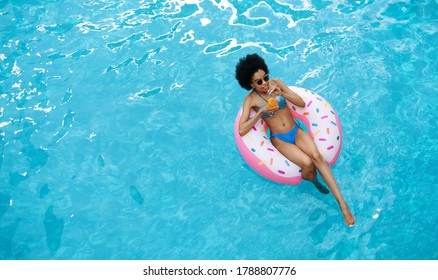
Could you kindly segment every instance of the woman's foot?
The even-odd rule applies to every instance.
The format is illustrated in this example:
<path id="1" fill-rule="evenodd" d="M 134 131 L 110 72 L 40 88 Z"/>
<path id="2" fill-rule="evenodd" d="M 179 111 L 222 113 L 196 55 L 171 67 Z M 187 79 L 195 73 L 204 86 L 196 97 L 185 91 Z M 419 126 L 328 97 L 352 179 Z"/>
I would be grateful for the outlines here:
<path id="1" fill-rule="evenodd" d="M 320 192 L 324 194 L 329 194 L 330 192 L 328 188 L 320 183 L 318 180 L 314 180 L 316 181 L 312 181 L 312 182 L 314 185 L 318 190 Z"/>
<path id="2" fill-rule="evenodd" d="M 348 207 L 348 206 L 344 205 L 346 206 L 341 207 L 341 211 L 344 217 L 345 223 L 350 227 L 354 226 L 355 222 L 355 218 L 351 212 L 350 211 Z"/>

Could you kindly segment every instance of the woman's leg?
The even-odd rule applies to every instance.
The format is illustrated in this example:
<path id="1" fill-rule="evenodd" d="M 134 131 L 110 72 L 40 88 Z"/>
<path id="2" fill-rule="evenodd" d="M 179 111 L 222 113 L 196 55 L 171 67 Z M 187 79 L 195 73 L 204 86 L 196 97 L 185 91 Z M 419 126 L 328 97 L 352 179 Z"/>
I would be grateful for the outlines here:
<path id="1" fill-rule="evenodd" d="M 307 180 L 312 181 L 316 179 L 316 170 L 311 158 L 307 155 L 295 145 L 285 142 L 274 137 L 272 137 L 271 140 L 273 144 L 281 154 L 282 154 L 291 161 L 297 165 L 302 168 L 302 175 L 303 179 Z"/>
<path id="2" fill-rule="evenodd" d="M 316 168 L 319 172 L 324 181 L 328 186 L 332 192 L 341 209 L 345 221 L 349 226 L 353 226 L 355 222 L 355 218 L 350 211 L 346 203 L 343 198 L 335 179 L 327 163 L 324 159 L 310 135 L 305 132 L 301 129 L 298 129 L 296 137 L 296 146 L 300 149 L 307 155 L 311 158 Z"/>
<path id="3" fill-rule="evenodd" d="M 315 167 L 311 158 L 307 155 L 300 149 L 294 144 L 291 144 L 278 139 L 279 138 L 272 137 L 271 140 L 275 147 L 287 158 L 302 168 L 302 175 L 303 179 L 312 182 L 314 185 L 321 193 L 328 194 L 329 190 L 318 181 L 317 179 Z"/>

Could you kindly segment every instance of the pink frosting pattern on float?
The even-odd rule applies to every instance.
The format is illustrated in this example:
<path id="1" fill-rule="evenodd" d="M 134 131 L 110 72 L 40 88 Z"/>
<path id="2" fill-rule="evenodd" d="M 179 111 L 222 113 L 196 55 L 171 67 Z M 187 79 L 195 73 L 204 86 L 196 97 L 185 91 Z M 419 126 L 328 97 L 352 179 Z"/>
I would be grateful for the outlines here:
<path id="1" fill-rule="evenodd" d="M 242 109 L 240 109 L 235 121 L 234 132 L 236 143 L 240 153 L 249 166 L 262 176 L 270 180 L 278 183 L 296 185 L 302 181 L 301 168 L 282 155 L 272 144 L 267 134 L 267 124 L 261 119 L 256 123 L 251 131 L 242 137 L 238 134 L 238 127 Z M 286 102 L 294 118 L 301 121 L 306 127 L 310 135 L 314 140 L 320 152 L 329 165 L 334 165 L 340 153 L 342 142 L 342 133 L 340 121 L 333 107 L 321 96 L 306 89 L 293 86 L 288 87 L 304 99 L 306 105 L 303 109 L 288 102 Z M 252 110 L 250 116 L 252 117 L 257 113 Z"/>

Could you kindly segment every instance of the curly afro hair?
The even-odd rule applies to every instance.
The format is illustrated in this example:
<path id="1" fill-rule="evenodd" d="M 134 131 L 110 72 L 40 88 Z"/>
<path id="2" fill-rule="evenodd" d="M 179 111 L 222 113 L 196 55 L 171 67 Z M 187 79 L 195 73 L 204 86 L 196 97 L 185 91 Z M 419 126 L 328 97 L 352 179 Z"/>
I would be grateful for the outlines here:
<path id="1" fill-rule="evenodd" d="M 235 76 L 238 82 L 241 87 L 247 90 L 251 90 L 252 88 L 251 84 L 253 75 L 259 70 L 264 70 L 267 75 L 269 72 L 268 68 L 263 58 L 256 54 L 250 54 L 245 57 L 240 59 L 236 67 L 236 71 Z"/>

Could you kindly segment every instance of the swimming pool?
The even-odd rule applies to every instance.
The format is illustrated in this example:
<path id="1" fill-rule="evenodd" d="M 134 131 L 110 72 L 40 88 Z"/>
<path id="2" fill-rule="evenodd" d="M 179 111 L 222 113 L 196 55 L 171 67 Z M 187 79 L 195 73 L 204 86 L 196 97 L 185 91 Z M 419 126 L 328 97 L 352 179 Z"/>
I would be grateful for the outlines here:
<path id="1" fill-rule="evenodd" d="M 106 0 L 60 1 L 25 1 L 0 2 L 0 152 L 0 259 L 438 259 L 437 135 L 437 9 L 437 1 L 269 1 L 270 5 L 256 1 L 114 1 Z M 296 187 L 275 184 L 260 177 L 248 167 L 238 153 L 233 136 L 233 123 L 245 94 L 234 79 L 234 67 L 240 57 L 253 52 L 261 54 L 270 66 L 270 72 L 290 84 L 308 88 L 324 96 L 337 111 L 343 126 L 343 147 L 338 161 L 332 170 L 357 221 L 354 229 L 347 228 L 332 196 L 322 195 L 306 182 Z"/>

